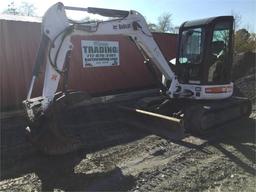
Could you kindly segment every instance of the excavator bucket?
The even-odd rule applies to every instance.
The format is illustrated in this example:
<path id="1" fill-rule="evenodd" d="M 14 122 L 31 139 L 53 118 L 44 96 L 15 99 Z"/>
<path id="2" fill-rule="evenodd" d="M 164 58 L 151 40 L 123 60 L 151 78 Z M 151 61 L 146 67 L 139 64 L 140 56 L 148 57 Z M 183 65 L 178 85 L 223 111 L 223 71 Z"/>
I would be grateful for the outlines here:
<path id="1" fill-rule="evenodd" d="M 37 120 L 34 125 L 28 126 L 26 129 L 29 140 L 40 150 L 46 154 L 55 155 L 68 153 L 76 150 L 80 148 L 81 144 L 81 142 L 79 138 L 75 136 L 75 135 L 70 128 L 71 127 L 65 127 L 65 125 L 61 122 L 63 117 L 60 116 L 55 113 L 47 113 L 47 115 Z M 56 110 L 53 111 L 56 112 Z"/>
<path id="2" fill-rule="evenodd" d="M 71 94 L 70 93 L 68 97 L 61 94 L 57 94 L 58 98 L 52 103 L 44 113 L 36 113 L 36 107 L 40 105 L 41 99 L 40 97 L 36 98 L 33 100 L 27 101 L 24 103 L 26 107 L 26 111 L 28 115 L 28 125 L 26 129 L 27 135 L 29 140 L 40 150 L 46 154 L 53 155 L 64 154 L 75 151 L 81 147 L 81 141 L 79 137 L 75 133 L 74 127 L 70 126 L 68 122 L 69 118 L 67 103 L 68 101 L 68 105 L 73 105 L 69 102 L 77 103 L 87 97 L 83 94 Z M 31 111 L 33 108 L 35 115 L 31 119 Z M 74 102 L 74 97 L 71 95 L 75 95 L 76 101 Z"/>

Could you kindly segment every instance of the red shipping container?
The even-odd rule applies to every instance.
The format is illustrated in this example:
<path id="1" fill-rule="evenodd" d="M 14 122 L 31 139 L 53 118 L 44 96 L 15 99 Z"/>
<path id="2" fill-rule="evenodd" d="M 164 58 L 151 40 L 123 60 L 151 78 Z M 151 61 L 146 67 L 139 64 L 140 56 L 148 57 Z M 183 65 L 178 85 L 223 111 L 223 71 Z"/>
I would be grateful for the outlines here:
<path id="1" fill-rule="evenodd" d="M 120 91 L 135 90 L 152 87 L 155 85 L 155 81 L 143 62 L 144 60 L 137 48 L 128 38 L 121 36 L 75 36 L 71 38 L 74 46 L 71 56 L 69 79 L 69 89 L 85 91 L 91 94 L 103 95 Z M 22 17 L 6 17 L 0 16 L 0 44 L 1 48 L 0 55 L 0 66 L 1 106 L 1 110 L 13 107 L 21 106 L 22 102 L 26 97 L 32 74 L 32 70 L 40 40 L 40 30 L 41 32 L 40 20 L 31 18 L 29 19 Z M 103 67 L 83 68 L 82 59 L 81 40 L 92 40 L 115 41 L 119 42 L 119 50 L 120 65 L 111 67 Z M 155 39 L 164 55 L 167 60 L 174 58 L 176 53 L 177 36 L 173 34 L 159 33 L 152 33 Z M 42 84 L 43 74 L 36 83 L 33 92 L 33 96 L 41 95 L 42 89 Z"/>

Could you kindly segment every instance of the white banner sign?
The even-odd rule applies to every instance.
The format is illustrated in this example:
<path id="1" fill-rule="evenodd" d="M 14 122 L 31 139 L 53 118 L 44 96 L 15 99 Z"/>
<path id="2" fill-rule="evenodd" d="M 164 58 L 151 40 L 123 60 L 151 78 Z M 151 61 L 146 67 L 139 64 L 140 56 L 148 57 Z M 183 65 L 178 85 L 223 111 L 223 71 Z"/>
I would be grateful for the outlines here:
<path id="1" fill-rule="evenodd" d="M 98 67 L 111 66 L 115 66 L 120 65 L 119 60 L 119 42 L 117 41 L 97 41 L 85 40 L 81 40 L 82 54 L 83 63 L 83 67 Z"/>

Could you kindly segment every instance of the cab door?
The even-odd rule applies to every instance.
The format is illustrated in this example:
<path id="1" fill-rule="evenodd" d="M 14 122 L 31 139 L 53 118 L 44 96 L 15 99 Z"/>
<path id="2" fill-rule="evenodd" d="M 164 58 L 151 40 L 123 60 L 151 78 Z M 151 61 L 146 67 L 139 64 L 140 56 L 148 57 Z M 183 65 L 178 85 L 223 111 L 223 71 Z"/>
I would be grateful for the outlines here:
<path id="1" fill-rule="evenodd" d="M 216 21 L 213 26 L 212 35 L 209 48 L 210 48 L 206 61 L 207 66 L 206 71 L 207 76 L 205 80 L 207 84 L 211 84 L 218 85 L 230 83 L 231 79 L 232 55 L 232 42 L 233 24 L 233 20 L 226 20 L 224 21 Z"/>

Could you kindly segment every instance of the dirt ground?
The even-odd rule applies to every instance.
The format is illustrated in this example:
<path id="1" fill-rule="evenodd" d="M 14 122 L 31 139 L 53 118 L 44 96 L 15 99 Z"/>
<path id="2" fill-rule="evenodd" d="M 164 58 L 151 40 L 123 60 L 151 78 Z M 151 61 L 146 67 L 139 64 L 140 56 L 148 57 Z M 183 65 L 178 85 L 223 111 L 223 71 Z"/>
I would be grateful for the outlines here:
<path id="1" fill-rule="evenodd" d="M 231 124 L 224 130 L 217 130 L 203 138 L 189 136 L 184 140 L 175 142 L 171 140 L 148 133 L 135 127 L 113 119 L 109 121 L 104 122 L 104 127 L 95 139 L 91 143 L 101 142 L 107 139 L 104 145 L 90 145 L 76 152 L 67 155 L 55 156 L 49 156 L 43 155 L 35 150 L 25 139 L 23 128 L 25 124 L 22 117 L 2 121 L 1 144 L 1 172 L 0 191 L 256 191 L 255 169 L 256 171 L 255 156 L 256 147 L 255 138 L 255 128 L 256 112 L 255 108 L 249 119 L 243 121 L 239 123 L 235 122 Z M 80 134 L 85 138 L 88 137 L 83 130 Z M 107 131 L 111 129 L 111 133 Z"/>
<path id="2" fill-rule="evenodd" d="M 31 144 L 26 141 L 24 132 L 25 122 L 23 116 L 1 120 L 1 170 L 0 191 L 137 191 L 207 191 L 211 192 L 228 191 L 256 191 L 256 158 L 255 125 L 256 121 L 255 88 L 255 75 L 248 75 L 235 81 L 236 85 L 241 93 L 252 100 L 253 108 L 250 118 L 239 122 L 233 121 L 223 129 L 218 129 L 201 138 L 189 135 L 181 141 L 174 141 L 166 137 L 158 136 L 157 131 L 161 126 L 156 127 L 156 132 L 154 133 L 139 129 L 130 122 L 126 123 L 117 118 L 107 119 L 107 115 L 115 111 L 103 112 L 95 117 L 94 122 L 85 130 L 83 126 L 79 126 L 75 129 L 82 139 L 87 142 L 84 148 L 76 152 L 65 155 L 55 156 L 47 156 L 35 150 Z M 98 116 L 106 118 L 99 125 L 97 120 Z M 90 133 L 97 132 L 94 137 L 90 137 Z M 82 113 L 86 116 L 90 116 L 90 113 Z M 82 123 L 88 123 L 84 119 Z"/>

